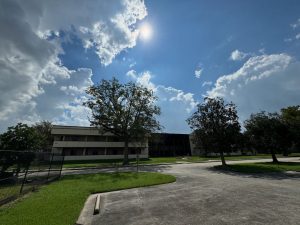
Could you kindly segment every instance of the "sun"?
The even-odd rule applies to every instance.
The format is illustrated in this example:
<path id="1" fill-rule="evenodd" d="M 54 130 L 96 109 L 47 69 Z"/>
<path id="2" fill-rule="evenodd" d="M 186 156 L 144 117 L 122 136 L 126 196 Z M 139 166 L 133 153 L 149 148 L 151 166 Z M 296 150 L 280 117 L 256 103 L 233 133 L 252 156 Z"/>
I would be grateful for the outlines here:
<path id="1" fill-rule="evenodd" d="M 151 39 L 153 32 L 151 25 L 148 23 L 143 23 L 139 28 L 139 35 L 141 39 L 146 41 Z"/>

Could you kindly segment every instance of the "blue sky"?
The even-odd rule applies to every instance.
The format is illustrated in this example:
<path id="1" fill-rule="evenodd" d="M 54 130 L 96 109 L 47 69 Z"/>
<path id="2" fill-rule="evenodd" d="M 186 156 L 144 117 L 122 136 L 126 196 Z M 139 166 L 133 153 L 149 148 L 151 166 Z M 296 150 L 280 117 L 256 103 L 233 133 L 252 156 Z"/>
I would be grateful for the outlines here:
<path id="1" fill-rule="evenodd" d="M 12 86 L 17 94 L 1 100 L 2 106 L 2 130 L 13 122 L 20 121 L 31 123 L 38 120 L 45 119 L 58 123 L 74 125 L 88 125 L 88 111 L 80 105 L 85 97 L 84 88 L 103 79 L 109 79 L 115 76 L 123 82 L 134 81 L 153 89 L 160 99 L 158 103 L 162 109 L 162 114 L 159 119 L 167 132 L 181 132 L 186 133 L 190 131 L 185 121 L 195 109 L 197 103 L 201 102 L 204 96 L 220 96 L 237 104 L 241 122 L 253 112 L 257 112 L 261 110 L 276 111 L 289 105 L 300 104 L 300 68 L 299 64 L 300 50 L 300 2 L 296 0 L 279 1 L 271 0 L 241 1 L 236 0 L 226 1 L 199 0 L 177 1 L 166 0 L 156 1 L 123 0 L 117 1 L 92 1 L 82 4 L 80 12 L 71 0 L 64 3 L 70 9 L 65 13 L 60 3 L 52 4 L 46 1 L 37 2 L 31 1 L 26 5 L 19 1 L 2 1 L 2 8 L 11 13 L 16 10 L 18 17 L 12 20 L 17 24 L 13 27 L 3 20 L 0 27 L 3 31 L 0 38 L 13 46 L 8 50 L 1 46 L 7 53 L 1 55 L 1 59 L 6 63 L 2 65 L 2 84 L 9 83 L 8 77 L 12 76 L 7 69 L 13 63 L 21 68 L 34 68 L 35 76 L 31 70 L 26 74 L 32 81 L 25 79 L 30 91 L 24 90 L 18 85 Z M 22 42 L 8 35 L 17 35 L 23 20 L 26 24 L 25 36 L 30 37 Z M 151 27 L 152 35 L 148 40 L 140 39 L 142 26 L 145 22 Z M 42 43 L 39 47 L 34 47 L 40 55 L 23 46 L 37 46 L 30 42 L 35 38 Z M 14 79 L 21 82 L 25 75 L 20 73 Z M 4 13 L 3 18 L 12 16 Z M 29 64 L 25 59 L 34 61 Z"/>

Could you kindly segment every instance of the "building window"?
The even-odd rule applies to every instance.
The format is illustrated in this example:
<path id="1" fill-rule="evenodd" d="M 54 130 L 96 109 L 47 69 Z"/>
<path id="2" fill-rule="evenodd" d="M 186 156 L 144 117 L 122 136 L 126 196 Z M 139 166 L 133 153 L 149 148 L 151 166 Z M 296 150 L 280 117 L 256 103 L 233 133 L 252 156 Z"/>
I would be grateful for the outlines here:
<path id="1" fill-rule="evenodd" d="M 76 135 L 69 135 L 64 137 L 66 138 L 63 140 L 68 141 L 85 141 L 86 136 Z"/>
<path id="2" fill-rule="evenodd" d="M 141 154 L 141 148 L 133 148 L 135 147 L 129 149 L 129 154 Z"/>
<path id="3" fill-rule="evenodd" d="M 124 153 L 124 148 L 107 148 L 107 155 L 123 155 Z"/>
<path id="4" fill-rule="evenodd" d="M 87 141 L 90 142 L 106 142 L 106 136 L 87 136 Z"/>
<path id="5" fill-rule="evenodd" d="M 64 148 L 63 151 L 64 155 L 67 156 L 76 156 L 83 155 L 83 153 L 84 149 L 82 148 Z"/>
<path id="6" fill-rule="evenodd" d="M 63 141 L 63 136 L 59 135 L 55 135 L 57 136 L 54 136 L 54 141 Z"/>
<path id="7" fill-rule="evenodd" d="M 87 148 L 86 151 L 86 155 L 105 155 L 105 148 Z"/>
<path id="8" fill-rule="evenodd" d="M 107 142 L 122 142 L 122 139 L 120 137 L 114 136 L 107 136 Z"/>

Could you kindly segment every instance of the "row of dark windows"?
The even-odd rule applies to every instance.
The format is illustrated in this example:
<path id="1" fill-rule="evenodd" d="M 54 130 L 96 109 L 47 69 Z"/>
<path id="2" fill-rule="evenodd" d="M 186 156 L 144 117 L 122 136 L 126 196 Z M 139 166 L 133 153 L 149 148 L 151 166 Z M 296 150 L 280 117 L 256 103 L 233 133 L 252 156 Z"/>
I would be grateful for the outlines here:
<path id="1" fill-rule="evenodd" d="M 123 155 L 124 153 L 124 148 L 87 148 L 85 151 L 85 155 Z M 64 148 L 63 150 L 63 154 L 67 156 L 74 156 L 78 155 L 79 156 L 84 154 L 84 148 Z M 129 148 L 129 154 L 141 154 L 141 148 Z"/>
<path id="2" fill-rule="evenodd" d="M 63 136 L 57 136 L 56 140 L 63 141 L 80 141 L 85 142 L 83 141 L 92 142 L 122 142 L 122 138 L 115 136 L 93 136 L 75 135 L 65 135 Z M 142 141 L 140 140 L 131 140 L 134 141 Z"/>

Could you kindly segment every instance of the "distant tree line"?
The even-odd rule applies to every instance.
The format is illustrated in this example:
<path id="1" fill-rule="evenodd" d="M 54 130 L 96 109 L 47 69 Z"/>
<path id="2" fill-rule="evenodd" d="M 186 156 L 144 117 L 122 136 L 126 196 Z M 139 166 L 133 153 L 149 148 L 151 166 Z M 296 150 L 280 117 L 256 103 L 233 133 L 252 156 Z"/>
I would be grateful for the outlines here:
<path id="1" fill-rule="evenodd" d="M 196 146 L 204 151 L 204 154 L 219 152 L 223 165 L 226 165 L 224 153 L 233 152 L 239 150 L 244 153 L 250 150 L 252 154 L 261 153 L 271 154 L 274 163 L 278 162 L 276 154 L 280 153 L 286 156 L 292 151 L 300 151 L 300 105 L 295 106 L 291 106 L 281 109 L 280 113 L 268 113 L 264 111 L 253 114 L 244 122 L 244 130 L 242 131 L 239 123 L 235 104 L 231 103 L 225 103 L 221 97 L 215 98 L 205 98 L 203 103 L 197 105 L 197 109 L 191 117 L 186 120 L 193 131 L 193 141 Z"/>
<path id="2" fill-rule="evenodd" d="M 0 150 L 28 151 L 50 151 L 53 143 L 53 139 L 51 135 L 52 124 L 48 121 L 42 121 L 30 126 L 23 123 L 19 123 L 15 126 L 8 127 L 7 131 L 0 135 Z"/>
<path id="3" fill-rule="evenodd" d="M 0 135 L 0 178 L 2 178 L 11 175 L 5 172 L 12 165 L 17 165 L 15 175 L 19 173 L 21 168 L 26 168 L 33 159 L 34 159 L 35 155 L 33 152 L 47 152 L 51 151 L 53 140 L 51 134 L 52 124 L 48 121 L 41 121 L 32 126 L 28 126 L 27 124 L 19 123 L 15 126 L 8 127 L 7 131 Z"/>

